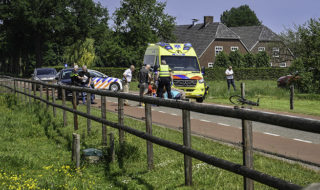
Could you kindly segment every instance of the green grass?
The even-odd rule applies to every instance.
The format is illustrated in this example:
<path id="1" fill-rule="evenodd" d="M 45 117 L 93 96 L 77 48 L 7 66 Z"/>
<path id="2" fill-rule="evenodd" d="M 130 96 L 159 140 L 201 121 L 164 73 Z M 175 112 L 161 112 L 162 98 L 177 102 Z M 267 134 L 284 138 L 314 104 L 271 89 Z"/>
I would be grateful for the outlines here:
<path id="1" fill-rule="evenodd" d="M 74 165 L 71 161 L 71 137 L 73 132 L 72 121 L 72 114 L 68 113 L 68 126 L 64 128 L 61 120 L 63 111 L 58 111 L 57 120 L 51 116 L 52 109 L 47 111 L 37 104 L 29 105 L 17 104 L 16 99 L 10 96 L 0 96 L 0 125 L 1 129 L 0 138 L 0 189 L 16 189 L 20 187 L 27 189 L 149 189 L 242 189 L 242 177 L 226 171 L 216 168 L 193 159 L 193 187 L 184 187 L 183 155 L 169 149 L 154 145 L 154 158 L 155 168 L 152 172 L 147 170 L 146 149 L 146 141 L 126 133 L 126 144 L 120 149 L 118 142 L 117 130 L 108 127 L 108 132 L 114 131 L 116 140 L 116 159 L 114 163 L 107 161 L 96 164 L 83 164 L 80 170 L 75 170 Z M 254 154 L 254 167 L 258 170 L 304 186 L 310 183 L 320 181 L 320 173 L 305 168 L 297 164 L 290 164 L 286 162 Z M 192 137 L 192 148 L 217 157 L 237 163 L 242 163 L 242 154 L 240 149 L 220 144 L 198 137 Z M 79 130 L 77 131 L 81 136 L 81 149 L 92 147 L 101 148 L 101 124 L 92 121 L 92 135 L 86 136 L 86 119 L 79 116 Z M 182 144 L 182 133 L 153 125 L 153 135 L 178 143 Z M 145 123 L 125 117 L 125 125 L 133 126 L 137 129 L 145 131 Z M 117 115 L 108 111 L 107 119 L 117 122 Z M 273 189 L 259 183 L 255 183 L 256 189 Z M 91 114 L 99 116 L 101 110 L 93 109 Z M 78 109 L 85 111 L 86 107 L 81 105 Z"/>
<path id="2" fill-rule="evenodd" d="M 290 110 L 290 106 L 289 97 L 290 96 L 289 89 L 279 88 L 278 89 L 276 81 L 264 80 L 266 81 L 258 80 L 248 80 L 244 81 L 235 81 L 236 86 L 237 90 L 233 92 L 233 87 L 228 93 L 226 81 L 210 81 L 207 83 L 209 86 L 209 93 L 205 102 L 215 103 L 219 104 L 232 105 L 229 100 L 230 95 L 241 95 L 240 86 L 241 82 L 245 82 L 245 88 L 246 98 L 253 101 L 257 101 L 258 97 L 260 100 L 260 106 L 254 109 L 260 109 L 274 111 L 278 111 L 296 113 L 306 114 L 311 115 L 320 116 L 320 111 L 318 108 L 320 104 L 320 94 L 302 94 L 295 91 L 294 102 L 294 110 Z M 130 84 L 131 91 L 138 91 L 137 85 L 136 81 Z"/>

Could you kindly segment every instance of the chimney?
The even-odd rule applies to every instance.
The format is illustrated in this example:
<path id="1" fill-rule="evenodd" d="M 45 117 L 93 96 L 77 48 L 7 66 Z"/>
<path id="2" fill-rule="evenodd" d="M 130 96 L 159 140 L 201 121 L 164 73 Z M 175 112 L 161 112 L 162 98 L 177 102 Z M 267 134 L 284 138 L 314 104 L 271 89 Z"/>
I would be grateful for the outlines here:
<path id="1" fill-rule="evenodd" d="M 206 26 L 211 23 L 213 23 L 213 16 L 204 16 L 204 25 Z"/>

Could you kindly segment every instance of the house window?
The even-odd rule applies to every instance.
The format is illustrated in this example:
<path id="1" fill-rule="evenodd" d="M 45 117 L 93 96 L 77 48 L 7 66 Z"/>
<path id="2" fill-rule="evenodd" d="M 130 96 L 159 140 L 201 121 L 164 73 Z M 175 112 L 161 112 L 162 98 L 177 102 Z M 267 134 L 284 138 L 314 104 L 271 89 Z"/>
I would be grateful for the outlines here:
<path id="1" fill-rule="evenodd" d="M 286 67 L 286 62 L 281 62 L 283 63 L 279 63 L 279 67 Z"/>
<path id="2" fill-rule="evenodd" d="M 280 53 L 279 48 L 275 47 L 271 50 L 273 50 L 273 57 L 279 57 L 280 55 Z"/>
<path id="3" fill-rule="evenodd" d="M 261 52 L 261 51 L 265 51 L 265 47 L 258 47 L 258 51 Z"/>
<path id="4" fill-rule="evenodd" d="M 238 51 L 239 47 L 238 49 L 238 46 L 231 46 L 231 51 Z"/>
<path id="5" fill-rule="evenodd" d="M 223 51 L 223 46 L 215 46 L 215 56 L 216 56 L 221 52 Z"/>
<path id="6" fill-rule="evenodd" d="M 211 62 L 208 63 L 208 68 L 213 68 L 213 63 Z"/>

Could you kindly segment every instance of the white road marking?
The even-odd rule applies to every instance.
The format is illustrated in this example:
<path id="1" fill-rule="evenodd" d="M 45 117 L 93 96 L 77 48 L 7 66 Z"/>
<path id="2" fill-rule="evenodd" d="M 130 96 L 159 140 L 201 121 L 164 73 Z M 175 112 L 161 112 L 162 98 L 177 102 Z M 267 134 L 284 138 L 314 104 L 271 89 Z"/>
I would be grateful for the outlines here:
<path id="1" fill-rule="evenodd" d="M 162 113 L 166 113 L 167 112 L 161 111 L 158 112 Z"/>
<path id="2" fill-rule="evenodd" d="M 177 114 L 171 113 L 171 115 L 176 116 L 177 116 Z"/>
<path id="3" fill-rule="evenodd" d="M 202 119 L 199 121 L 208 122 L 212 122 L 207 120 Z"/>
<path id="4" fill-rule="evenodd" d="M 299 139 L 295 139 L 297 138 L 293 139 L 294 140 L 307 143 L 311 143 L 313 142 L 305 140 Z"/>
<path id="5" fill-rule="evenodd" d="M 280 136 L 280 135 L 266 132 L 262 132 L 265 134 L 273 136 Z"/>
<path id="6" fill-rule="evenodd" d="M 217 123 L 220 125 L 226 126 L 230 126 L 230 125 L 222 123 Z"/>

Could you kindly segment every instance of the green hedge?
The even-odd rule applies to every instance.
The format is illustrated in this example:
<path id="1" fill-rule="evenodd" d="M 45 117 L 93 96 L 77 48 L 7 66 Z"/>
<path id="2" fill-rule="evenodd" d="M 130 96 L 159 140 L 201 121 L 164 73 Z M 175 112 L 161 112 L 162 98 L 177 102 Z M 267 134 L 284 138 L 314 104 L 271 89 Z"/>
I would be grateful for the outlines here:
<path id="1" fill-rule="evenodd" d="M 283 68 L 269 67 L 267 68 L 234 68 L 234 74 L 235 80 L 273 80 L 277 79 L 281 76 L 287 75 L 289 73 L 288 68 Z M 209 81 L 216 80 L 225 80 L 225 72 L 226 68 L 212 68 L 208 69 L 207 67 L 205 76 L 205 80 Z M 99 71 L 109 76 L 120 78 L 122 78 L 122 73 L 128 68 L 110 67 L 94 67 L 90 69 L 93 69 Z M 133 80 L 137 80 L 137 77 L 139 69 L 137 67 L 133 75 Z M 63 66 L 56 66 L 52 68 L 54 68 L 58 71 L 64 68 Z"/>
<path id="2" fill-rule="evenodd" d="M 281 68 L 271 67 L 273 68 L 267 67 L 269 68 L 238 68 L 240 69 L 234 68 L 234 76 L 235 80 L 273 80 L 277 79 L 282 76 L 286 75 L 289 73 L 288 68 Z M 225 74 L 226 68 L 209 68 L 211 69 L 206 69 L 205 80 L 211 81 L 212 80 L 225 80 Z"/>

